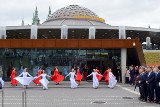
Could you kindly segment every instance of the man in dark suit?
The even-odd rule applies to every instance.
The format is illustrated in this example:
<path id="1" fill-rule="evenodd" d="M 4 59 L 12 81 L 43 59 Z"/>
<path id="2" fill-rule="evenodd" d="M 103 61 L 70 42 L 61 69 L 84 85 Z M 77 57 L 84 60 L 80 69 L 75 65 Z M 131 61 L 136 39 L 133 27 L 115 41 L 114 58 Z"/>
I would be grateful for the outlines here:
<path id="1" fill-rule="evenodd" d="M 130 84 L 133 85 L 135 84 L 135 71 L 133 67 L 134 66 L 130 66 L 129 72 L 130 76 Z"/>
<path id="2" fill-rule="evenodd" d="M 145 67 L 141 66 L 140 68 L 139 66 L 139 73 L 138 80 L 139 86 L 140 96 L 139 100 L 144 101 L 144 102 L 147 101 L 146 88 L 147 88 L 146 79 Z"/>
<path id="3" fill-rule="evenodd" d="M 156 98 L 155 103 L 159 103 L 160 105 L 160 85 L 159 87 L 160 83 L 160 66 L 159 66 L 154 69 L 156 69 L 155 78 L 155 92 Z"/>
<path id="4" fill-rule="evenodd" d="M 153 103 L 154 101 L 154 86 L 155 78 L 155 74 L 152 69 L 152 67 L 148 67 L 148 69 L 147 67 L 148 73 L 146 77 L 146 81 L 148 93 L 149 99 L 148 103 Z"/>

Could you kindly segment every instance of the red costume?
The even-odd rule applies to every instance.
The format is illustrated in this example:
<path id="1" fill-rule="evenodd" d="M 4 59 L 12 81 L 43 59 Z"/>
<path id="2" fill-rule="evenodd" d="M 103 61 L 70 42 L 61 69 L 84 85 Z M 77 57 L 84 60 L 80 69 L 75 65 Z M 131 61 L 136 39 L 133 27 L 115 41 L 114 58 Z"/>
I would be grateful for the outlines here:
<path id="1" fill-rule="evenodd" d="M 11 83 L 10 81 L 11 85 L 17 85 L 18 83 L 19 82 L 15 79 L 14 79 L 17 75 L 17 73 L 14 69 L 11 73 L 11 77 L 10 75 L 11 79 Z"/>
<path id="2" fill-rule="evenodd" d="M 79 82 L 81 82 L 81 81 L 83 77 L 80 72 L 80 70 L 77 70 L 76 75 L 76 76 L 75 80 Z"/>
<path id="3" fill-rule="evenodd" d="M 51 80 L 57 83 L 58 83 L 64 80 L 64 76 L 60 75 L 59 71 L 56 69 L 54 71 L 54 75 L 50 77 Z"/>
<path id="4" fill-rule="evenodd" d="M 96 75 L 97 79 L 100 81 L 102 78 L 102 76 L 98 75 Z M 97 70 L 97 73 L 101 74 L 99 70 Z"/>
<path id="5" fill-rule="evenodd" d="M 109 80 L 109 72 L 110 71 L 106 70 L 103 75 L 105 78 L 105 80 L 103 81 L 108 82 Z"/>
<path id="6" fill-rule="evenodd" d="M 38 85 L 42 84 L 38 81 L 41 80 L 41 77 L 34 79 L 33 82 Z M 37 75 L 37 77 L 41 75 L 42 74 L 40 70 L 38 70 Z"/>

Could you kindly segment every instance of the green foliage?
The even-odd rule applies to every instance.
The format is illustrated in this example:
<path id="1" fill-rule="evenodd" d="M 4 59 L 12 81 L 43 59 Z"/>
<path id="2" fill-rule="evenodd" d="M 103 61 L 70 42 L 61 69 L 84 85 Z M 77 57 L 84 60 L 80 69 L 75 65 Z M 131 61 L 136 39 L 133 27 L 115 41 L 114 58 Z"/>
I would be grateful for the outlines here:
<path id="1" fill-rule="evenodd" d="M 146 64 L 160 64 L 160 52 L 144 52 L 145 60 L 146 60 Z"/>

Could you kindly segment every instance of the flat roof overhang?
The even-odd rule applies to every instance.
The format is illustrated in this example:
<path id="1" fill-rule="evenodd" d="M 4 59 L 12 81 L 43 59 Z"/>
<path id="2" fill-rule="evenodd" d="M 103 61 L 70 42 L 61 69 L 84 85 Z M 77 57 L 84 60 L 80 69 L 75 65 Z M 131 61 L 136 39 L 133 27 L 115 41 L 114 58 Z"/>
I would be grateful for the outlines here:
<path id="1" fill-rule="evenodd" d="M 38 48 L 63 49 L 122 49 L 120 48 L 132 49 L 134 50 L 132 54 L 136 54 L 135 55 L 136 58 L 138 55 L 139 64 L 142 65 L 146 65 L 143 52 L 141 42 L 138 40 L 140 39 L 0 39 L 0 48 L 20 48 L 18 49 L 25 48 Z"/>
<path id="2" fill-rule="evenodd" d="M 77 26 L 79 25 L 75 26 L 77 25 L 72 26 L 74 25 L 68 25 L 68 28 L 71 29 L 89 29 L 91 27 L 95 27 L 97 29 L 108 29 L 115 30 L 119 30 L 119 26 L 112 26 L 108 25 L 104 26 L 98 25 L 100 26 L 96 25 L 92 26 L 94 25 L 91 26 L 85 26 L 81 25 L 83 26 Z M 125 26 L 126 30 L 140 31 L 155 32 L 160 32 L 160 29 L 150 28 L 141 27 L 137 27 Z M 14 30 L 27 29 L 31 29 L 31 25 L 27 25 L 25 26 L 6 26 L 6 30 Z M 50 26 L 38 25 L 38 27 L 37 25 L 38 29 L 61 29 L 62 26 L 54 25 L 55 26 Z"/>

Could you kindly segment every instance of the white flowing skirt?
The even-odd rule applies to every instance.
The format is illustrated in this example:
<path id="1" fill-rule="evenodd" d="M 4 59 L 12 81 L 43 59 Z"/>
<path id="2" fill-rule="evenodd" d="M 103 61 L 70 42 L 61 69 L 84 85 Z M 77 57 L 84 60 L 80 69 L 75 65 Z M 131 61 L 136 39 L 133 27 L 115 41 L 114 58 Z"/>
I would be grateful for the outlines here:
<path id="1" fill-rule="evenodd" d="M 76 83 L 75 79 L 71 79 L 70 77 L 71 88 L 77 88 L 78 84 Z"/>
<path id="2" fill-rule="evenodd" d="M 99 82 L 97 78 L 93 78 L 93 88 L 98 88 L 99 84 Z"/>
<path id="3" fill-rule="evenodd" d="M 43 88 L 48 89 L 48 87 L 49 81 L 45 78 L 38 81 L 43 85 Z"/>
<path id="4" fill-rule="evenodd" d="M 32 77 L 15 77 L 17 78 L 13 78 L 15 79 L 20 83 L 23 85 L 28 85 L 35 79 Z"/>
<path id="5" fill-rule="evenodd" d="M 0 81 L 2 85 L 3 88 L 4 86 L 4 80 L 3 82 L 2 78 L 0 78 Z"/>
<path id="6" fill-rule="evenodd" d="M 114 88 L 117 83 L 117 80 L 114 78 L 109 78 L 109 83 L 108 87 L 110 88 Z"/>

